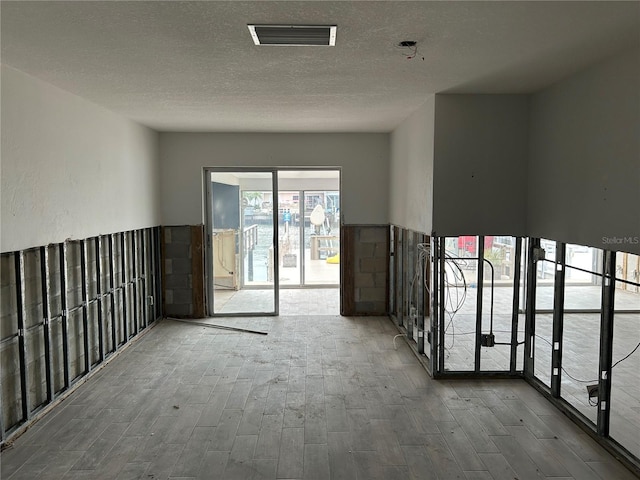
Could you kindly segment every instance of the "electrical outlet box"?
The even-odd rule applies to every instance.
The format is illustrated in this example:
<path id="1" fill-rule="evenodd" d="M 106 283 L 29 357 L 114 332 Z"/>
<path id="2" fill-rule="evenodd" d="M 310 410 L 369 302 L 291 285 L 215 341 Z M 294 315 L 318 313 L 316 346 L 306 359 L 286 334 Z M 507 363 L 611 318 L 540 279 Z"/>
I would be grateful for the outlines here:
<path id="1" fill-rule="evenodd" d="M 598 384 L 595 384 L 591 385 L 587 385 L 586 388 L 588 393 L 588 397 L 591 399 L 592 398 L 596 398 L 596 400 L 599 396 L 599 386 Z"/>
<path id="2" fill-rule="evenodd" d="M 481 337 L 481 346 L 486 347 L 494 347 L 495 345 L 495 335 L 493 334 L 482 334 Z"/>

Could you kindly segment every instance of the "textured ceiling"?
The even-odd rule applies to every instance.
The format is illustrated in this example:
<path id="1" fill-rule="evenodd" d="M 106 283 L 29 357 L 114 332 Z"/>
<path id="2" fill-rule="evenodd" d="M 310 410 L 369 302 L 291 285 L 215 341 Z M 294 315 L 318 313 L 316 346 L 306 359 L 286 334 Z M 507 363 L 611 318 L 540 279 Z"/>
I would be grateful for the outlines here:
<path id="1" fill-rule="evenodd" d="M 391 131 L 432 92 L 516 93 L 536 91 L 639 40 L 640 2 L 495 2 L 367 1 L 141 2 L 1 2 L 2 62 L 148 126 L 163 131 Z M 254 46 L 246 24 L 338 24 L 336 47 L 284 47 Z M 419 56 L 408 61 L 396 44 L 403 40 L 418 40 Z"/>

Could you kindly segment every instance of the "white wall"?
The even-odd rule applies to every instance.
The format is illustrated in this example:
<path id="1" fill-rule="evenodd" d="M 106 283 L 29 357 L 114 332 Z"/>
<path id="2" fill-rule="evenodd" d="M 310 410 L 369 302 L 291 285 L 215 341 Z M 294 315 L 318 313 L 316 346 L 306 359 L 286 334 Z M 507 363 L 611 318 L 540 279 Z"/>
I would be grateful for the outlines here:
<path id="1" fill-rule="evenodd" d="M 528 172 L 528 233 L 533 236 L 548 238 L 607 249 L 640 253 L 640 142 L 640 49 L 635 49 L 621 54 L 571 77 L 535 95 L 532 101 L 531 142 L 531 160 Z M 611 239 L 619 239 L 619 243 L 609 243 Z"/>
<path id="2" fill-rule="evenodd" d="M 1 126 L 2 130 L 1 211 L 1 248 L 3 252 L 63 241 L 67 238 L 84 238 L 95 235 L 159 225 L 157 157 L 157 133 L 58 88 L 3 65 L 1 71 Z"/>
<path id="3" fill-rule="evenodd" d="M 528 154 L 528 132 L 529 98 L 525 95 L 456 95 L 442 94 L 435 97 L 435 133 L 434 148 L 433 229 L 438 236 L 477 235 L 510 235 L 521 236 L 526 234 L 526 177 Z"/>
<path id="4" fill-rule="evenodd" d="M 388 203 L 389 135 L 380 133 L 365 134 L 357 133 L 282 134 L 276 133 L 160 133 L 162 223 L 166 225 L 198 224 L 203 222 L 202 177 L 202 167 L 226 166 L 244 167 L 340 167 L 342 186 L 341 208 L 344 224 L 388 224 Z"/>
<path id="5" fill-rule="evenodd" d="M 390 223 L 401 227 L 428 234 L 432 232 L 433 190 L 434 134 L 435 102 L 435 96 L 430 96 L 423 105 L 392 132 L 391 137 L 391 155 L 389 176 L 390 186 Z"/>

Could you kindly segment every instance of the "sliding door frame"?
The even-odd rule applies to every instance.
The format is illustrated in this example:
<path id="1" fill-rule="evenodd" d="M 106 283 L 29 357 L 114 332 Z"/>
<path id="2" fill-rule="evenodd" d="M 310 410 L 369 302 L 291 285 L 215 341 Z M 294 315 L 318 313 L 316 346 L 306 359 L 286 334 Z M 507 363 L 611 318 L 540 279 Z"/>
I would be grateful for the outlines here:
<path id="1" fill-rule="evenodd" d="M 278 223 L 278 169 L 273 167 L 203 167 L 203 206 L 205 233 L 205 257 L 207 293 L 206 298 L 206 306 L 207 314 L 213 317 L 277 316 L 279 312 L 279 266 Z M 274 250 L 273 263 L 273 272 L 274 310 L 267 312 L 256 312 L 218 313 L 214 312 L 214 282 L 212 277 L 213 267 L 213 253 L 212 246 L 213 218 L 212 205 L 213 195 L 211 173 L 270 173 L 272 177 L 271 187 L 273 192 L 272 241 Z M 242 260 L 242 240 L 240 254 Z M 242 220 L 240 223 L 242 231 Z"/>

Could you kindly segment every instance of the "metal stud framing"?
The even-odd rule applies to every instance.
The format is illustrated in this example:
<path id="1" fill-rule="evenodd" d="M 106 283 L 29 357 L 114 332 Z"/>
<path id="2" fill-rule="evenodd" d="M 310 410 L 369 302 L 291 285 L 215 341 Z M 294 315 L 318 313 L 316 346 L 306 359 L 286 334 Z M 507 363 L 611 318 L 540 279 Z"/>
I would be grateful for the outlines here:
<path id="1" fill-rule="evenodd" d="M 439 275 L 438 283 L 440 287 L 439 290 L 439 306 L 438 325 L 436 326 L 438 334 L 438 362 L 437 373 L 443 373 L 445 369 L 444 360 L 445 362 L 445 283 L 445 278 L 446 246 L 444 241 L 440 241 L 437 261 L 439 267 L 438 271 Z"/>
<path id="2" fill-rule="evenodd" d="M 28 376 L 28 351 L 26 343 L 26 330 L 25 321 L 26 317 L 25 302 L 25 268 L 24 251 L 20 251 L 18 255 L 14 257 L 15 261 L 17 304 L 18 345 L 20 360 L 20 379 L 21 399 L 22 417 L 26 422 L 30 417 L 30 404 L 29 391 L 27 383 Z"/>
<path id="3" fill-rule="evenodd" d="M 100 354 L 97 365 L 107 357 L 104 333 L 103 301 L 111 301 L 112 337 L 114 348 L 118 347 L 116 336 L 115 295 L 118 289 L 123 291 L 132 284 L 134 299 L 130 308 L 141 313 L 140 321 L 145 328 L 149 324 L 147 295 L 151 292 L 158 296 L 160 286 L 156 279 L 159 259 L 158 253 L 159 227 L 148 229 L 130 232 L 133 254 L 127 255 L 127 248 L 122 249 L 123 285 L 115 288 L 113 245 L 115 234 L 79 241 L 80 251 L 80 265 L 72 265 L 81 269 L 81 284 L 77 285 L 70 273 L 69 240 L 56 245 L 38 247 L 35 251 L 40 261 L 40 283 L 33 292 L 38 298 L 32 298 L 27 289 L 25 255 L 29 250 L 9 253 L 14 267 L 17 331 L 10 339 L 18 344 L 19 384 L 15 384 L 15 398 L 20 398 L 20 413 L 14 424 L 4 425 L 2 412 L 5 404 L 0 394 L 0 439 L 3 443 L 31 420 L 43 405 L 31 407 L 29 380 L 34 374 L 46 376 L 35 380 L 46 384 L 46 397 L 44 405 L 49 404 L 66 391 L 77 378 L 70 380 L 69 335 L 69 322 L 72 313 L 82 309 L 84 368 L 81 376 L 88 374 L 93 366 L 90 346 L 96 341 Z M 42 321 L 34 324 L 30 330 L 42 327 L 44 346 L 44 373 L 29 371 L 31 356 L 26 336 L 27 324 L 33 324 L 33 319 L 29 320 L 31 300 L 41 305 Z M 52 311 L 52 288 L 54 277 L 51 268 L 51 249 L 57 249 L 58 255 L 61 314 Z M 61 355 L 64 385 L 57 393 L 54 380 L 54 360 Z M 56 349 L 53 342 L 52 321 L 61 321 L 61 334 L 62 352 Z M 105 285 L 101 278 L 104 272 L 101 259 L 106 254 L 102 241 L 107 241 L 109 261 L 109 285 Z M 69 292 L 80 287 L 82 298 L 78 305 L 69 306 Z M 90 241 L 95 245 L 95 269 L 89 269 L 89 251 Z M 97 338 L 93 338 L 91 325 L 97 325 Z M 91 292 L 89 286 L 95 280 L 95 295 Z M 128 267 L 131 274 L 129 280 L 125 277 Z M 98 307 L 94 310 L 89 307 L 94 304 Z M 125 241 L 125 235 L 121 235 L 121 242 Z M 126 295 L 123 304 L 123 310 L 126 306 Z M 152 318 L 156 319 L 155 306 Z M 3 388 L 11 388 L 4 384 Z"/>
<path id="4" fill-rule="evenodd" d="M 416 308 L 417 320 L 417 350 L 419 354 L 424 354 L 424 340 L 425 334 L 424 330 L 425 326 L 425 304 L 424 285 L 425 281 L 424 276 L 424 267 L 422 261 L 418 263 L 418 270 L 416 273 L 416 283 L 417 296 L 416 300 L 417 304 Z M 417 233 L 415 235 L 414 248 L 417 258 L 421 258 L 419 252 L 418 245 L 424 243 L 425 239 L 425 236 Z M 427 262 L 426 258 L 423 262 Z"/>
<path id="5" fill-rule="evenodd" d="M 103 329 L 104 328 L 102 315 L 103 311 L 103 297 L 101 276 L 102 272 L 101 257 L 102 253 L 101 248 L 101 237 L 95 237 L 95 265 L 96 287 L 96 295 L 97 303 L 96 316 L 98 337 L 99 357 L 99 363 L 103 362 L 105 358 L 104 332 Z"/>
<path id="6" fill-rule="evenodd" d="M 430 260 L 432 265 L 431 274 L 430 328 L 428 333 L 431 339 L 430 346 L 430 359 L 429 363 L 430 367 L 430 374 L 433 375 L 437 370 L 437 366 L 439 338 L 440 301 L 439 292 L 440 288 L 439 265 L 439 239 L 434 235 L 432 235 L 431 244 Z"/>
<path id="7" fill-rule="evenodd" d="M 434 231 L 431 238 L 431 267 L 430 327 L 427 332 L 430 336 L 430 355 L 425 365 L 433 377 L 440 378 L 523 377 L 573 420 L 579 423 L 601 444 L 619 458 L 635 472 L 640 472 L 640 462 L 630 451 L 610 437 L 610 419 L 613 359 L 613 336 L 614 330 L 616 282 L 638 285 L 625 279 L 616 279 L 616 252 L 605 251 L 603 261 L 604 266 L 602 275 L 575 267 L 570 267 L 603 277 L 600 331 L 598 394 L 597 420 L 595 424 L 564 399 L 561 390 L 565 302 L 567 245 L 562 242 L 556 242 L 555 272 L 551 361 L 551 388 L 535 376 L 536 300 L 538 259 L 544 258 L 540 238 L 528 238 L 526 252 L 523 238 L 515 238 L 513 285 L 513 298 L 511 304 L 510 358 L 508 371 L 484 371 L 480 369 L 482 314 L 482 289 L 484 248 L 484 237 L 478 237 L 478 280 L 477 285 L 475 371 L 453 371 L 445 370 L 445 265 L 453 257 L 446 257 L 445 237 L 438 237 Z M 417 242 L 419 237 L 414 233 L 394 226 L 394 239 L 399 247 L 393 250 L 396 276 L 389 294 L 401 300 L 397 305 L 396 311 L 399 327 L 411 325 L 413 319 L 405 320 L 409 313 L 410 302 L 405 291 L 408 287 L 407 278 L 411 273 L 407 267 L 419 253 L 408 248 L 406 240 L 409 236 Z M 519 341 L 518 330 L 520 320 L 521 280 L 526 271 L 524 290 L 525 308 L 524 341 Z M 518 371 L 518 347 L 524 343 L 524 366 L 522 372 Z M 523 273 L 523 254 L 526 259 L 526 267 Z M 415 353 L 422 353 L 418 345 Z"/>
<path id="8" fill-rule="evenodd" d="M 115 295 L 116 295 L 115 284 L 115 270 L 114 247 L 114 234 L 110 234 L 108 237 L 109 270 L 109 280 L 110 302 L 110 314 L 111 328 L 112 352 L 117 351 L 119 344 L 117 336 L 116 302 Z"/>
<path id="9" fill-rule="evenodd" d="M 62 308 L 62 331 L 63 353 L 63 367 L 64 389 L 68 388 L 70 384 L 69 377 L 69 359 L 68 336 L 68 327 L 69 311 L 67 289 L 68 280 L 67 273 L 67 243 L 65 242 L 59 245 L 60 279 L 61 302 Z"/>
<path id="10" fill-rule="evenodd" d="M 517 368 L 518 331 L 519 322 L 520 300 L 521 264 L 522 266 L 522 238 L 517 238 L 514 262 L 515 267 L 514 274 L 514 284 L 512 308 L 512 318 L 510 362 L 510 374 L 516 374 Z"/>
<path id="11" fill-rule="evenodd" d="M 136 239 L 137 235 L 136 231 L 130 232 L 131 242 L 131 253 L 130 257 L 131 271 L 131 285 L 133 301 L 132 302 L 133 309 L 132 316 L 132 323 L 133 329 L 132 336 L 136 336 L 139 330 L 138 315 L 138 301 L 137 292 L 138 294 L 137 283 L 139 280 L 137 276 L 137 263 L 138 259 L 137 252 L 137 243 Z"/>
<path id="12" fill-rule="evenodd" d="M 121 284 L 120 286 L 122 302 L 122 317 L 123 343 L 127 343 L 129 339 L 128 318 L 128 311 L 127 278 L 127 251 L 126 232 L 119 233 L 120 239 L 120 249 L 121 271 Z"/>
<path id="13" fill-rule="evenodd" d="M 534 374 L 535 316 L 536 292 L 536 276 L 537 266 L 535 256 L 535 252 L 540 246 L 540 238 L 532 238 L 529 242 L 527 269 L 526 294 L 525 341 L 525 345 L 524 371 L 525 377 L 533 378 Z"/>
<path id="14" fill-rule="evenodd" d="M 395 257 L 395 283 L 397 287 L 395 300 L 396 318 L 397 325 L 403 325 L 403 313 L 404 313 L 402 288 L 403 282 L 403 256 L 404 230 L 398 229 L 394 240 L 396 243 L 396 247 L 394 253 Z"/>
<path id="15" fill-rule="evenodd" d="M 606 251 L 604 257 L 604 276 L 602 284 L 602 302 L 600 336 L 599 377 L 599 390 L 597 421 L 597 431 L 599 435 L 608 437 L 610 428 L 611 373 L 613 357 L 613 338 L 614 316 L 615 284 L 615 275 L 616 269 L 615 256 L 615 252 L 610 251 Z"/>
<path id="16" fill-rule="evenodd" d="M 142 257 L 141 266 L 142 290 L 142 305 L 143 319 L 142 318 L 143 328 L 147 327 L 149 322 L 148 317 L 149 310 L 148 303 L 148 287 L 147 280 L 148 244 L 148 233 L 146 229 L 141 232 L 142 241 L 141 244 L 141 259 Z"/>
<path id="17" fill-rule="evenodd" d="M 42 298 L 43 332 L 44 337 L 46 382 L 47 394 L 47 402 L 51 402 L 54 398 L 55 392 L 53 377 L 53 370 L 52 365 L 53 359 L 51 345 L 52 347 L 52 336 L 50 323 L 51 319 L 50 292 L 49 253 L 48 247 L 40 247 L 40 258 L 41 276 L 42 288 L 41 286 Z"/>
<path id="18" fill-rule="evenodd" d="M 89 300 L 88 287 L 87 264 L 87 242 L 84 240 L 81 241 L 81 276 L 82 307 L 83 337 L 84 359 L 84 373 L 88 373 L 91 369 L 90 336 L 88 317 Z"/>
<path id="19" fill-rule="evenodd" d="M 477 236 L 477 260 L 476 303 L 476 320 L 475 347 L 474 370 L 476 372 L 480 372 L 481 368 L 481 353 L 482 331 L 483 298 L 484 270 L 484 236 Z"/>
<path id="20" fill-rule="evenodd" d="M 563 334 L 564 314 L 564 299 L 566 270 L 565 266 L 566 244 L 558 242 L 556 246 L 556 263 L 554 289 L 554 308 L 553 319 L 551 373 L 551 392 L 552 396 L 559 398 L 561 394 L 561 379 L 562 357 Z"/>

